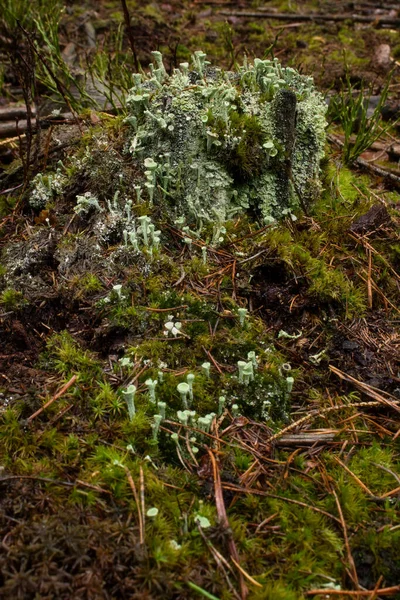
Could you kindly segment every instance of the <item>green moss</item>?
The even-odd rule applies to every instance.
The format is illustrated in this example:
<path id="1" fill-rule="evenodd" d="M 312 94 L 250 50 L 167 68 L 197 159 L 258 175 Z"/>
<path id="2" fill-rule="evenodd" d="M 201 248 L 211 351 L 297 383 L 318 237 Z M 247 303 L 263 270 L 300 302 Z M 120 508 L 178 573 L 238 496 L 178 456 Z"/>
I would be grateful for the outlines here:
<path id="1" fill-rule="evenodd" d="M 3 195 L 0 198 L 0 218 L 2 218 L 6 216 L 11 213 L 16 204 L 19 198 L 11 196 Z"/>
<path id="2" fill-rule="evenodd" d="M 90 380 L 100 371 L 100 365 L 90 353 L 81 349 L 77 343 L 68 332 L 64 331 L 59 334 L 55 334 L 47 340 L 47 349 L 46 358 L 58 372 L 70 377 L 74 373 L 78 375 L 78 380 Z"/>
<path id="3" fill-rule="evenodd" d="M 90 296 L 102 290 L 103 285 L 99 278 L 93 273 L 87 273 L 82 277 L 78 276 L 71 281 L 71 285 L 77 290 L 76 297 L 85 297 Z"/>
<path id="4" fill-rule="evenodd" d="M 22 293 L 12 288 L 5 289 L 0 295 L 0 303 L 4 308 L 5 310 L 10 311 L 20 310 L 27 302 L 24 298 Z"/>
<path id="5" fill-rule="evenodd" d="M 260 122 L 257 117 L 249 115 L 240 115 L 235 112 L 230 113 L 231 127 L 231 135 L 240 137 L 240 141 L 231 153 L 226 154 L 225 158 L 227 167 L 236 182 L 246 181 L 255 177 L 259 177 L 265 167 L 266 159 L 265 152 L 262 147 L 264 139 L 264 133 Z"/>

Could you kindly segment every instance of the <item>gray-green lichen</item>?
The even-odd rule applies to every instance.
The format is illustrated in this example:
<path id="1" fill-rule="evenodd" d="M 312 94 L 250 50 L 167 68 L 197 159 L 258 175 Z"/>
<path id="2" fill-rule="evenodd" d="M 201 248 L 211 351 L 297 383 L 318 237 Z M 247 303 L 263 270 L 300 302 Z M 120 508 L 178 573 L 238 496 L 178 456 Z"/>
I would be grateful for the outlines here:
<path id="1" fill-rule="evenodd" d="M 269 222 L 310 203 L 320 190 L 319 170 L 325 142 L 325 105 L 322 95 L 315 90 L 312 79 L 301 75 L 291 68 L 283 68 L 277 60 L 254 60 L 254 64 L 245 63 L 234 72 L 226 72 L 210 66 L 202 52 L 195 52 L 191 70 L 186 62 L 168 76 L 159 53 L 153 53 L 156 65 L 150 65 L 149 76 L 135 74 L 135 86 L 129 95 L 127 103 L 130 113 L 126 120 L 130 124 L 129 152 L 142 164 L 147 180 L 143 187 L 144 196 L 152 203 L 168 205 L 176 217 L 185 216 L 189 224 L 195 224 L 199 229 L 206 223 L 221 223 L 246 209 Z"/>

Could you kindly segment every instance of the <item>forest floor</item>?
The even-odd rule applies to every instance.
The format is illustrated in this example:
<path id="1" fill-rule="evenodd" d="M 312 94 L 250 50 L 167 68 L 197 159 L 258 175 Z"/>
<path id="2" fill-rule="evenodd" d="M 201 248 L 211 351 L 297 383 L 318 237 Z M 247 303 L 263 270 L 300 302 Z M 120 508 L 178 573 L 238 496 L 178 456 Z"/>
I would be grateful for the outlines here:
<path id="1" fill-rule="evenodd" d="M 58 27 L 52 27 L 58 4 L 9 0 L 0 27 L 0 239 L 0 597 L 7 599 L 262 599 L 275 600 L 400 598 L 400 329 L 400 167 L 400 11 L 395 2 L 293 1 L 128 2 L 132 35 L 127 35 L 123 6 L 118 0 L 66 4 Z M 134 162 L 124 154 L 127 133 L 125 100 L 136 64 L 147 70 L 153 49 L 161 51 L 168 72 L 201 48 L 212 63 L 231 70 L 237 62 L 275 56 L 282 64 L 314 77 L 316 87 L 330 99 L 326 157 L 322 165 L 323 192 L 307 211 L 272 227 L 244 215 L 227 223 L 222 244 L 202 252 L 203 240 L 182 244 L 185 235 L 158 210 L 151 208 L 151 217 L 161 233 L 161 247 L 154 256 L 144 251 L 134 259 L 112 235 L 101 248 L 95 243 L 96 220 L 75 214 L 76 196 L 90 191 L 105 201 L 113 198 L 117 179 L 132 190 L 138 176 Z M 62 173 L 69 179 L 62 191 L 37 210 L 29 204 L 38 174 Z M 193 405 L 198 415 L 213 414 L 208 426 L 185 419 L 177 386 L 193 373 Z M 237 377 L 237 361 L 254 361 L 255 379 L 245 386 Z M 151 387 L 156 380 L 157 403 L 168 410 L 156 432 Z M 130 385 L 136 385 L 136 415 L 129 419 L 125 397 Z M 354 106 L 359 120 L 348 127 L 347 107 Z M 167 333 L 171 322 L 181 324 L 173 337 Z M 133 206 L 140 218 L 150 207 Z M 19 9 L 19 23 L 6 15 Z"/>

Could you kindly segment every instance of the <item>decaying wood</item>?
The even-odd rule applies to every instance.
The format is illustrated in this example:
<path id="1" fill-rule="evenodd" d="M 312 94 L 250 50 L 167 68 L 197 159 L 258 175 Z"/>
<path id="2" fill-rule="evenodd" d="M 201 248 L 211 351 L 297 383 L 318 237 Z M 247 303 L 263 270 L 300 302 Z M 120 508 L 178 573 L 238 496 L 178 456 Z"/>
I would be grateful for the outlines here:
<path id="1" fill-rule="evenodd" d="M 12 104 L 5 107 L 0 107 L 0 122 L 7 121 L 15 121 L 15 119 L 27 119 L 27 114 L 26 107 L 21 105 Z M 36 111 L 34 107 L 32 107 L 31 110 L 32 115 L 34 116 L 36 115 Z"/>
<path id="2" fill-rule="evenodd" d="M 15 117 L 13 120 L 5 121 L 0 120 L 0 139 L 9 137 L 13 137 L 25 133 L 28 129 L 28 121 L 25 119 L 20 120 Z M 48 117 L 40 120 L 40 125 L 42 129 L 55 124 L 71 123 L 75 123 L 72 113 L 66 112 L 68 113 L 63 113 L 56 117 Z M 36 120 L 34 117 L 31 121 L 32 131 L 34 133 L 36 132 L 37 124 Z"/>
<path id="3" fill-rule="evenodd" d="M 363 159 L 360 157 L 354 160 L 354 164 L 358 165 L 358 166 L 371 172 L 380 177 L 382 177 L 391 183 L 396 189 L 400 189 L 400 176 L 395 175 L 395 174 L 375 165 L 374 165 Z M 328 139 L 337 146 L 341 148 L 345 145 L 344 144 L 341 139 L 334 135 L 328 135 Z"/>
<path id="4" fill-rule="evenodd" d="M 338 22 L 349 21 L 364 23 L 370 23 L 377 26 L 381 25 L 400 26 L 400 19 L 395 17 L 390 17 L 379 15 L 338 14 L 308 13 L 309 14 L 289 13 L 278 13 L 258 11 L 257 12 L 243 11 L 221 11 L 220 14 L 227 17 L 231 16 L 247 18 L 256 18 L 297 22 L 324 22 L 331 21 Z"/>
<path id="5" fill-rule="evenodd" d="M 336 430 L 328 429 L 330 430 L 323 430 L 312 432 L 307 432 L 288 435 L 285 435 L 276 441 L 276 446 L 304 446 L 321 445 L 330 442 L 334 441 L 335 435 L 340 432 Z"/>

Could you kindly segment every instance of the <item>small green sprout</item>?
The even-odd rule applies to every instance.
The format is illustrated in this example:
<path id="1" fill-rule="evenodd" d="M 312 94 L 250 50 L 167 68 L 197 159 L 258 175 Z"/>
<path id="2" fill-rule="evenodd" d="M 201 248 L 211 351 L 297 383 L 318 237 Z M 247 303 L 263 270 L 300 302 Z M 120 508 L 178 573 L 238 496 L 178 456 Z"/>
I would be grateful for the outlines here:
<path id="1" fill-rule="evenodd" d="M 182 332 L 179 330 L 181 330 L 182 326 L 181 322 L 175 322 L 174 326 L 171 331 L 171 332 L 174 336 L 175 337 Z"/>
<path id="2" fill-rule="evenodd" d="M 181 451 L 181 447 L 179 441 L 179 437 L 177 433 L 174 433 L 170 435 L 171 439 L 174 443 L 175 443 L 177 451 L 177 452 Z"/>
<path id="3" fill-rule="evenodd" d="M 218 415 L 219 417 L 222 413 L 223 412 L 226 401 L 226 399 L 224 396 L 220 396 L 219 398 L 218 405 Z"/>
<path id="4" fill-rule="evenodd" d="M 164 325 L 166 331 L 164 331 L 164 335 L 166 336 L 170 333 L 175 337 L 176 337 L 181 333 L 182 323 L 180 322 L 176 322 L 174 323 L 173 321 L 169 320 Z"/>
<path id="5" fill-rule="evenodd" d="M 268 158 L 276 156 L 278 154 L 278 150 L 277 149 L 272 141 L 267 141 L 267 142 L 263 144 L 263 147 L 266 151 Z"/>
<path id="6" fill-rule="evenodd" d="M 164 335 L 168 335 L 169 332 L 172 332 L 172 330 L 174 327 L 174 322 L 170 321 L 167 321 L 164 325 L 166 332 L 165 330 Z"/>
<path id="7" fill-rule="evenodd" d="M 322 351 L 316 354 L 312 355 L 309 356 L 309 360 L 312 364 L 317 365 L 319 365 L 322 360 L 325 356 L 326 349 L 323 349 Z"/>
<path id="8" fill-rule="evenodd" d="M 207 433 L 209 433 L 211 427 L 212 421 L 215 415 L 215 413 L 211 413 L 203 417 L 199 417 L 197 423 L 198 424 L 198 428 Z"/>
<path id="9" fill-rule="evenodd" d="M 207 248 L 206 246 L 202 246 L 201 250 L 202 254 L 202 260 L 204 265 L 208 264 L 207 263 Z"/>
<path id="10" fill-rule="evenodd" d="M 133 187 L 136 193 L 136 200 L 138 204 L 140 203 L 142 190 L 141 186 L 137 185 Z"/>
<path id="11" fill-rule="evenodd" d="M 184 76 L 188 76 L 189 70 L 189 63 L 187 62 L 182 62 L 184 63 L 180 63 L 179 66 Z"/>
<path id="12" fill-rule="evenodd" d="M 151 221 L 149 217 L 144 215 L 141 216 L 137 218 L 140 222 L 140 227 L 143 238 L 144 244 L 147 248 L 149 244 L 148 233 L 148 228 L 149 224 Z"/>
<path id="13" fill-rule="evenodd" d="M 154 203 L 153 202 L 154 192 L 155 187 L 154 184 L 147 182 L 145 184 L 146 189 L 147 188 L 149 199 L 150 204 Z M 149 244 L 145 243 L 146 246 Z"/>

